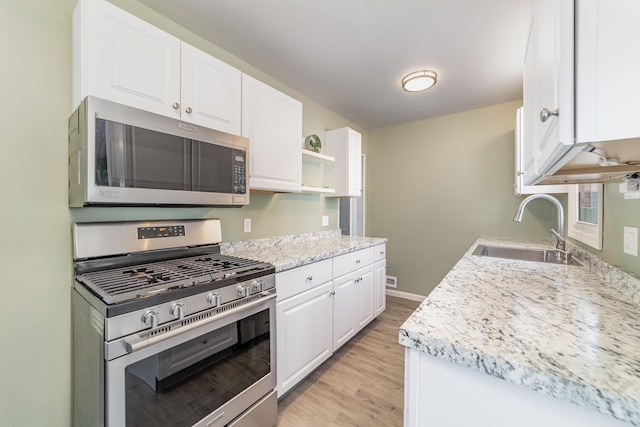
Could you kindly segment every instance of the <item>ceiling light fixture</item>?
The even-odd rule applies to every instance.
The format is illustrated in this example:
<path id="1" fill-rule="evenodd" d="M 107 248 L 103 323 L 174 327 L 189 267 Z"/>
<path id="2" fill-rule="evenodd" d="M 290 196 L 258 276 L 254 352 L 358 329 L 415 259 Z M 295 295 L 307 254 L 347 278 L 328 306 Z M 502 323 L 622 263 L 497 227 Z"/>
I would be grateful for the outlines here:
<path id="1" fill-rule="evenodd" d="M 434 71 L 428 70 L 423 70 L 419 71 L 413 72 L 405 76 L 402 80 L 402 86 L 403 90 L 410 92 L 416 92 L 425 90 L 435 85 L 437 81 L 437 75 Z"/>

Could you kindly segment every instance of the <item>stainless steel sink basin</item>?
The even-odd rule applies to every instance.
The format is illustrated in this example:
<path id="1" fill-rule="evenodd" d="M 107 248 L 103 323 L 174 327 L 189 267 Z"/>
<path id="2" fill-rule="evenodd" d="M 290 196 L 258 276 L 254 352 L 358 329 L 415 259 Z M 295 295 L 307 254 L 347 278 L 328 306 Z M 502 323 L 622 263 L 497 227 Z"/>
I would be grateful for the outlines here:
<path id="1" fill-rule="evenodd" d="M 567 254 L 567 259 L 562 253 L 559 257 L 556 250 L 537 249 L 517 247 L 490 246 L 486 245 L 478 245 L 472 254 L 478 256 L 483 256 L 510 259 L 528 261 L 581 266 L 583 265 L 572 258 Z"/>

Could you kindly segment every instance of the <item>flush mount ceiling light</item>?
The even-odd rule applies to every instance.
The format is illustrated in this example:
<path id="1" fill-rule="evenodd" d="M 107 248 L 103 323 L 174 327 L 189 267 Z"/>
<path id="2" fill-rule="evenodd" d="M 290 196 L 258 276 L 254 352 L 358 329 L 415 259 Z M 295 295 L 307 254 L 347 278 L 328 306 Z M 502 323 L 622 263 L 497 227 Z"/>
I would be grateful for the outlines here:
<path id="1" fill-rule="evenodd" d="M 416 92 L 425 90 L 435 85 L 437 81 L 437 75 L 434 71 L 428 70 L 423 70 L 419 71 L 413 72 L 405 76 L 402 80 L 402 87 L 405 91 L 412 92 Z"/>

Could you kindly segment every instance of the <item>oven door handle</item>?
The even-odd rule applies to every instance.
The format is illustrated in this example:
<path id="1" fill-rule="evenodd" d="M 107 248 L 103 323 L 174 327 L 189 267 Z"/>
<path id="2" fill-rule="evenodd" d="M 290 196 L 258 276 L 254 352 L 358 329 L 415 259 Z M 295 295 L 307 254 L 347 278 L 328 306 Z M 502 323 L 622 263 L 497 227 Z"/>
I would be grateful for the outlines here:
<path id="1" fill-rule="evenodd" d="M 244 310 L 246 310 L 262 304 L 276 298 L 276 293 L 272 293 L 257 300 L 240 306 L 211 317 L 178 328 L 165 333 L 143 339 L 132 343 L 128 342 L 125 342 L 125 347 L 128 354 L 172 338 L 176 336 L 198 328 L 208 324 L 222 319 Z"/>

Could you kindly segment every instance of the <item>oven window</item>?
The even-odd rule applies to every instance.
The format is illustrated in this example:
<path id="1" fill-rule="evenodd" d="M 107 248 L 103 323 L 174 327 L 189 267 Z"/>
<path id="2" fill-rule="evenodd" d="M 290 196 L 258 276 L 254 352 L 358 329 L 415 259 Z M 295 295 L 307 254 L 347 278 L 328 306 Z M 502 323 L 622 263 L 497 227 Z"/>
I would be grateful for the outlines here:
<path id="1" fill-rule="evenodd" d="M 270 353 L 269 310 L 266 309 L 253 315 L 128 366 L 125 375 L 126 399 L 126 426 L 160 426 L 193 425 L 268 374 L 271 368 Z"/>

